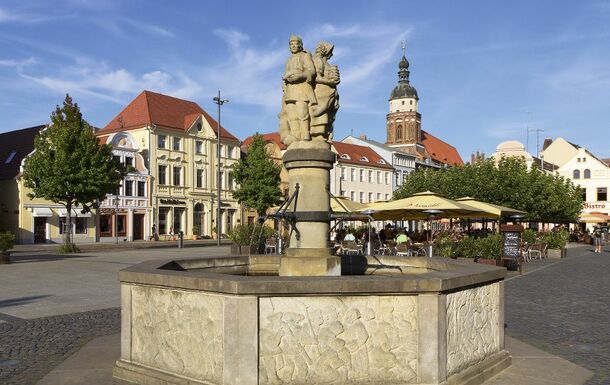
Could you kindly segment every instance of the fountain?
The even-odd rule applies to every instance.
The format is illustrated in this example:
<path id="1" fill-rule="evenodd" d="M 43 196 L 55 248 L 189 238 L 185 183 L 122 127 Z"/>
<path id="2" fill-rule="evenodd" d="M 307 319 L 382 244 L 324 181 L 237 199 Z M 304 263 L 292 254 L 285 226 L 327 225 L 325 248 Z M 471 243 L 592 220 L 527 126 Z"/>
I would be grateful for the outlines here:
<path id="1" fill-rule="evenodd" d="M 329 143 L 332 133 L 332 125 L 338 106 L 337 85 L 340 79 L 337 67 L 329 64 L 333 46 L 325 42 L 319 43 L 313 57 L 303 50 L 300 37 L 290 36 L 291 55 L 286 65 L 279 134 L 288 147 L 283 160 L 289 173 L 291 196 L 279 214 L 292 225 L 290 246 L 283 256 L 241 256 L 145 262 L 120 271 L 122 318 L 121 356 L 114 366 L 114 377 L 140 384 L 212 384 L 216 385 L 329 384 L 478 384 L 509 366 L 511 358 L 504 348 L 504 268 L 437 258 L 363 256 L 343 260 L 332 254 L 328 241 L 330 217 L 329 172 L 336 160 Z"/>

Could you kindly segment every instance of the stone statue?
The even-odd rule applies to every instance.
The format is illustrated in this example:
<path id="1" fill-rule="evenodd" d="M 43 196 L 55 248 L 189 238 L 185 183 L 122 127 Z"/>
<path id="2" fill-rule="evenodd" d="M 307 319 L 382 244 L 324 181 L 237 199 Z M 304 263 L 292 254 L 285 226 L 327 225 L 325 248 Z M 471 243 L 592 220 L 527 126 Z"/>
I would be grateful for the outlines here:
<path id="1" fill-rule="evenodd" d="M 316 105 L 317 101 L 313 87 L 316 71 L 311 55 L 303 49 L 302 39 L 298 36 L 292 35 L 289 40 L 289 45 L 291 56 L 286 63 L 284 73 L 282 77 L 283 85 L 282 111 L 280 114 L 280 133 L 284 144 L 289 145 L 296 141 L 311 139 L 310 132 L 310 118 L 309 109 L 311 105 Z"/>
<path id="2" fill-rule="evenodd" d="M 336 87 L 340 82 L 339 72 L 338 67 L 328 63 L 328 59 L 332 58 L 334 46 L 327 42 L 319 42 L 316 48 L 314 56 L 314 65 L 316 69 L 315 87 L 314 90 L 317 100 L 317 105 L 312 105 L 310 108 L 311 121 L 310 125 L 311 129 L 311 136 L 313 140 L 325 140 L 332 139 L 333 124 L 336 113 L 339 107 L 339 98 Z"/>
<path id="3" fill-rule="evenodd" d="M 332 138 L 332 125 L 339 106 L 336 88 L 340 81 L 338 67 L 328 63 L 328 59 L 332 57 L 334 45 L 326 42 L 319 42 L 313 59 L 309 53 L 303 49 L 302 38 L 292 35 L 289 40 L 289 47 L 292 55 L 287 61 L 282 79 L 283 83 L 282 109 L 279 115 L 279 130 L 282 142 L 288 146 L 295 142 L 312 140 L 325 141 Z"/>

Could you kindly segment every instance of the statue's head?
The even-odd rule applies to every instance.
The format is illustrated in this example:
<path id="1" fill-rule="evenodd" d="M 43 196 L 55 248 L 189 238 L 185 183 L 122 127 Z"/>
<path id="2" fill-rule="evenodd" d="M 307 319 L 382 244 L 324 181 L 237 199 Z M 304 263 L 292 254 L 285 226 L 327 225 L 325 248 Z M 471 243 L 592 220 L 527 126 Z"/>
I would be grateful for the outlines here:
<path id="1" fill-rule="evenodd" d="M 322 42 L 319 42 L 316 48 L 315 53 L 316 56 L 321 57 L 331 58 L 333 54 L 334 45 L 330 43 L 324 41 L 320 41 Z"/>
<path id="2" fill-rule="evenodd" d="M 295 53 L 299 52 L 303 50 L 303 44 L 302 40 L 299 36 L 293 35 L 291 35 L 289 39 L 289 46 L 291 53 Z"/>

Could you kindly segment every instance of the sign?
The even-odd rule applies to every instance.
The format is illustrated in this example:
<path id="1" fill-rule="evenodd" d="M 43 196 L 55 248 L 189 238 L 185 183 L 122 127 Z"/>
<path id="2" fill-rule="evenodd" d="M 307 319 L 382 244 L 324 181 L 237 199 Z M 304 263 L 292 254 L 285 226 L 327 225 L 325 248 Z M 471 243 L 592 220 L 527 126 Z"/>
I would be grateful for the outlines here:
<path id="1" fill-rule="evenodd" d="M 519 225 L 502 225 L 500 229 L 503 235 L 502 250 L 502 258 L 511 260 L 511 265 L 516 266 L 521 270 L 522 249 L 522 243 L 521 238 L 523 230 L 523 227 Z M 510 266 L 506 265 L 509 269 Z"/>
<path id="2" fill-rule="evenodd" d="M 583 202 L 583 209 L 606 209 L 606 203 L 600 202 Z"/>
<path id="3" fill-rule="evenodd" d="M 187 205 L 185 201 L 181 201 L 177 199 L 160 199 L 160 203 L 163 204 L 183 205 Z"/>

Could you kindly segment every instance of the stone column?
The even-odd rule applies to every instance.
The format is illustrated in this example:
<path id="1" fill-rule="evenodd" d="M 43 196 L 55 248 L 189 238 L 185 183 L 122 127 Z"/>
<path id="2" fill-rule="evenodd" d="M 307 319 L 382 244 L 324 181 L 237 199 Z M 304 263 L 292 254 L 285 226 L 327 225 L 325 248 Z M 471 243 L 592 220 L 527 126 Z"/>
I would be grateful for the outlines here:
<path id="1" fill-rule="evenodd" d="M 299 185 L 298 197 L 285 212 L 295 215 L 296 231 L 292 231 L 289 248 L 281 259 L 279 272 L 281 276 L 341 276 L 341 267 L 340 258 L 332 255 L 328 239 L 330 226 L 330 196 L 329 192 L 330 176 L 330 171 L 333 167 L 337 156 L 331 151 L 328 142 L 296 142 L 283 156 L 284 165 L 288 171 L 290 183 L 289 187 L 290 195 L 294 193 L 296 184 Z"/>
<path id="2" fill-rule="evenodd" d="M 447 299 L 445 294 L 432 293 L 430 294 L 423 294 L 418 296 L 419 303 L 418 306 L 419 311 L 418 318 L 418 348 L 419 352 L 418 361 L 418 383 L 433 384 L 439 384 L 446 380 L 447 376 L 447 328 L 446 321 L 447 313 L 446 309 Z"/>

